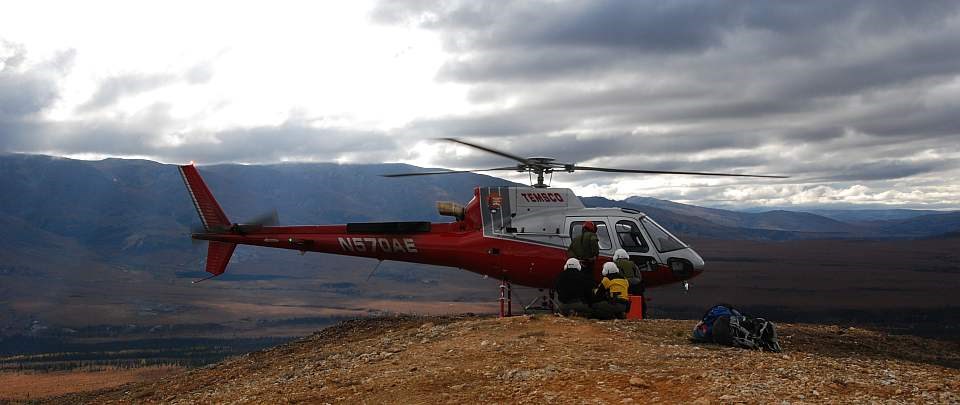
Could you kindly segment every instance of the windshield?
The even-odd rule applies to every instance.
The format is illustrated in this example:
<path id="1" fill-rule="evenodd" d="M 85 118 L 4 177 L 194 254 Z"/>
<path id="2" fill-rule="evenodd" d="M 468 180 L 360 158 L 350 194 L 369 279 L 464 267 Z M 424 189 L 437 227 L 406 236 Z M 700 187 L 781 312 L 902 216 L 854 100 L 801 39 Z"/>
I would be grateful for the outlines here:
<path id="1" fill-rule="evenodd" d="M 659 252 L 666 252 L 681 249 L 687 247 L 685 244 L 672 235 L 662 227 L 648 217 L 645 217 L 640 220 Z"/>

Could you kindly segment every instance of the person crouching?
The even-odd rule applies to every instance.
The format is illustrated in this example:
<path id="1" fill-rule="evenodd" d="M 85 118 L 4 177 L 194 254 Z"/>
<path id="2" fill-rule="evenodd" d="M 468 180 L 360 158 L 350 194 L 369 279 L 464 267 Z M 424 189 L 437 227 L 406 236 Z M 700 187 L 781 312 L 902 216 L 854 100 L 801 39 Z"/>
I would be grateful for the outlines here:
<path id="1" fill-rule="evenodd" d="M 575 315 L 586 316 L 590 315 L 590 298 L 592 294 L 592 282 L 584 278 L 581 273 L 581 262 L 576 258 L 569 258 L 566 263 L 564 269 L 557 278 L 555 289 L 559 303 L 558 308 L 561 314 L 565 316 Z"/>
<path id="2" fill-rule="evenodd" d="M 592 305 L 592 317 L 599 319 L 624 319 L 629 306 L 628 293 L 629 283 L 620 273 L 616 264 L 612 262 L 604 263 L 602 273 L 603 277 L 596 290 L 597 302 Z"/>

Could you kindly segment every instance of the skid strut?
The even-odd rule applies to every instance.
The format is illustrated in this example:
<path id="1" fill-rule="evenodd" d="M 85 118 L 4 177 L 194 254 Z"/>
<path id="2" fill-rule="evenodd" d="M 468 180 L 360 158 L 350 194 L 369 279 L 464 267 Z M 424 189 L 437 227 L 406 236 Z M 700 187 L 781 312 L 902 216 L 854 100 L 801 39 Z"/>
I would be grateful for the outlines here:
<path id="1" fill-rule="evenodd" d="M 507 317 L 512 316 L 512 286 L 510 282 L 505 279 L 502 279 L 499 287 L 500 293 L 499 299 L 500 305 L 499 317 Z"/>
<path id="2" fill-rule="evenodd" d="M 529 303 L 523 306 L 524 313 L 528 313 L 530 311 L 547 311 L 553 313 L 557 311 L 554 303 L 555 297 L 555 291 L 552 289 L 547 290 L 543 289 L 539 289 L 539 296 L 534 297 Z"/>

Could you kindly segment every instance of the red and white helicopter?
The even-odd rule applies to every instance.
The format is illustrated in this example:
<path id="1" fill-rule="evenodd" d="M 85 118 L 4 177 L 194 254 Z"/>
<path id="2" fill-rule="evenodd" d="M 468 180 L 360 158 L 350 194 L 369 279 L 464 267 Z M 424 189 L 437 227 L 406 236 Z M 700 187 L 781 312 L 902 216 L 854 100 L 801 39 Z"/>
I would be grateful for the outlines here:
<path id="1" fill-rule="evenodd" d="M 244 224 L 232 223 L 223 211 L 193 164 L 178 167 L 203 224 L 203 231 L 191 234 L 193 239 L 209 241 L 206 269 L 214 278 L 224 272 L 237 244 L 241 244 L 408 262 L 455 267 L 519 285 L 551 290 L 567 258 L 567 248 L 572 237 L 578 236 L 584 222 L 591 221 L 596 225 L 600 244 L 600 256 L 593 271 L 598 281 L 603 262 L 610 261 L 615 249 L 624 248 L 644 272 L 645 285 L 651 287 L 684 281 L 699 275 L 704 269 L 704 260 L 691 248 L 642 212 L 625 208 L 586 208 L 571 189 L 551 188 L 544 184 L 544 176 L 556 172 L 593 171 L 620 173 L 661 174 L 783 178 L 779 176 L 602 168 L 555 162 L 553 158 L 539 157 L 525 158 L 458 139 L 444 138 L 449 141 L 515 160 L 517 165 L 492 169 L 389 174 L 384 177 L 403 177 L 485 171 L 515 171 L 536 174 L 537 182 L 529 187 L 475 187 L 473 198 L 465 205 L 449 202 L 437 202 L 439 214 L 454 218 L 449 222 L 387 222 L 328 225 L 274 226 L 262 223 Z"/>

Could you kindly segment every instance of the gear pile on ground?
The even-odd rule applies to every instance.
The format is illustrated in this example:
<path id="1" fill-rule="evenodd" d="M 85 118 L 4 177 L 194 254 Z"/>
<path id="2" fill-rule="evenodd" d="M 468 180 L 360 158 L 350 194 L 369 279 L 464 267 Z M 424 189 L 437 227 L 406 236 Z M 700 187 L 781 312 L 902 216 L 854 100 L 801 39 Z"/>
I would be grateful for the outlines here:
<path id="1" fill-rule="evenodd" d="M 690 342 L 689 334 L 696 321 L 655 320 L 637 321 L 598 321 L 543 315 L 500 319 L 475 316 L 370 318 L 342 323 L 297 341 L 149 383 L 131 384 L 113 390 L 55 398 L 54 403 L 284 403 L 288 402 L 449 403 L 501 402 L 540 403 L 620 403 L 677 402 L 682 403 L 785 402 L 960 402 L 960 344 L 905 336 L 893 336 L 857 328 L 783 324 L 778 326 L 783 353 L 754 351 Z"/>

